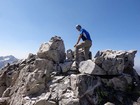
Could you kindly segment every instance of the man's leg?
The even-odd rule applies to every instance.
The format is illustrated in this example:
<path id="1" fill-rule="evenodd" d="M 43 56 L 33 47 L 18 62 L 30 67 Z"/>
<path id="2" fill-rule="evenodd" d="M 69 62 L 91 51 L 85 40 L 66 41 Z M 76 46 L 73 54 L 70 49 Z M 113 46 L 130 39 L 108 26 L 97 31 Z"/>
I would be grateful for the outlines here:
<path id="1" fill-rule="evenodd" d="M 86 60 L 90 59 L 89 58 L 89 51 L 90 47 L 84 47 L 85 59 Z"/>
<path id="2" fill-rule="evenodd" d="M 92 44 L 92 42 L 88 40 L 86 41 L 85 42 L 84 50 L 85 56 L 85 60 L 88 60 L 89 58 L 89 50 Z"/>
<path id="3" fill-rule="evenodd" d="M 76 45 L 74 55 L 75 61 L 78 61 L 78 53 L 79 49 Z"/>
<path id="4" fill-rule="evenodd" d="M 79 62 L 80 64 L 79 59 L 79 50 L 80 48 L 84 48 L 85 42 L 83 42 L 79 44 L 75 47 L 75 50 L 74 55 L 76 63 L 76 67 L 79 68 Z"/>
<path id="5" fill-rule="evenodd" d="M 83 43 L 78 44 L 75 48 L 74 56 L 76 61 L 79 61 L 78 58 L 79 58 L 79 54 L 77 53 L 79 53 L 79 49 L 82 48 L 84 48 L 85 42 L 81 42 Z"/>

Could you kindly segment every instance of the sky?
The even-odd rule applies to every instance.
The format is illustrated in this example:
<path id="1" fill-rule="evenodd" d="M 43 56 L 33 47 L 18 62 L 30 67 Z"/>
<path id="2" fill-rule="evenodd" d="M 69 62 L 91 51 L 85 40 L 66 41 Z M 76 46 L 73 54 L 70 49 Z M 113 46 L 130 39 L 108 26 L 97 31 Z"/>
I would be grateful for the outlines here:
<path id="1" fill-rule="evenodd" d="M 79 24 L 89 32 L 93 41 L 93 45 L 91 49 L 94 56 L 98 50 L 112 49 L 115 50 L 131 50 L 133 49 L 138 51 L 136 55 L 135 61 L 135 65 L 140 67 L 140 25 L 140 0 L 0 0 L 0 56 L 7 55 L 13 55 L 18 58 L 26 58 L 30 52 L 36 54 L 41 44 L 41 43 L 49 41 L 51 37 L 56 35 L 61 37 L 64 41 L 66 49 L 74 49 L 73 45 L 74 46 L 78 38 L 79 33 L 75 28 L 76 24 Z"/>

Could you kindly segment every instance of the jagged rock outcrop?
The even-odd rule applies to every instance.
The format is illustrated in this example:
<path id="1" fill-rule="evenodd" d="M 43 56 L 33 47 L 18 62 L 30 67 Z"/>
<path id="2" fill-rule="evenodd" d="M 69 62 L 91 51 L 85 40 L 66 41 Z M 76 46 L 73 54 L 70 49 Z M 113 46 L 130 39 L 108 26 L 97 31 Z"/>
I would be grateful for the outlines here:
<path id="1" fill-rule="evenodd" d="M 117 51 L 107 50 L 105 51 L 99 51 L 95 56 L 95 63 L 101 67 L 101 68 L 105 70 L 107 74 L 111 75 L 115 74 L 114 75 L 123 73 L 124 71 L 124 69 L 133 68 L 134 64 L 134 58 L 137 51 L 133 50 L 135 51 L 132 50 L 128 51 Z"/>
<path id="2" fill-rule="evenodd" d="M 135 69 L 133 68 L 134 64 L 134 59 L 136 52 L 135 50 L 127 51 L 115 51 L 111 50 L 99 51 L 93 59 L 85 61 L 81 61 L 80 65 L 78 70 L 73 69 L 74 62 L 73 57 L 73 51 L 71 50 L 67 51 L 67 54 L 65 54 L 65 47 L 63 41 L 60 37 L 54 36 L 48 43 L 42 44 L 37 54 L 38 55 L 29 54 L 28 58 L 12 65 L 8 65 L 0 71 L 0 105 L 138 105 L 140 102 L 140 78 Z"/>
<path id="3" fill-rule="evenodd" d="M 54 37 L 52 37 L 50 41 L 47 43 L 43 43 L 40 48 L 37 54 L 38 56 L 38 57 L 46 59 L 48 59 L 52 60 L 56 63 L 64 62 L 66 56 L 65 53 L 65 47 L 63 41 L 60 37 L 56 36 Z"/>

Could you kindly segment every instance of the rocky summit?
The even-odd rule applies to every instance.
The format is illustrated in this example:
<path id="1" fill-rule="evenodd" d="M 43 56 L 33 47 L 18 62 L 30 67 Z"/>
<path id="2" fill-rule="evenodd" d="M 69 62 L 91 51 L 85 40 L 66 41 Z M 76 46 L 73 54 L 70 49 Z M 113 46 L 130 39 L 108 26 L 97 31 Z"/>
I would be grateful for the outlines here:
<path id="1" fill-rule="evenodd" d="M 110 50 L 98 51 L 96 55 L 90 59 L 86 61 L 84 59 L 82 50 L 79 51 L 79 60 L 81 61 L 79 65 L 79 69 L 75 69 L 75 63 L 73 55 L 73 51 L 69 49 L 69 50 L 65 51 L 65 48 L 63 40 L 60 37 L 56 36 L 51 38 L 49 42 L 43 43 L 36 54 L 29 54 L 28 58 L 20 61 L 14 64 L 8 65 L 3 68 L 0 72 L 0 105 L 140 105 L 140 78 L 138 74 L 134 68 L 133 69 L 135 54 L 138 52 L 134 50 L 126 51 L 118 51 Z"/>

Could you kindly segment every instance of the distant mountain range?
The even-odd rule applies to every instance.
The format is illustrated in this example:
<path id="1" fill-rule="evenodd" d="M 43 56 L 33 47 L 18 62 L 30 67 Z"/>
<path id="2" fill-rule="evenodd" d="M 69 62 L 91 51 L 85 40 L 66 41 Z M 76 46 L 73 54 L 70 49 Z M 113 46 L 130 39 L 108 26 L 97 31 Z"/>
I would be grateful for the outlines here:
<path id="1" fill-rule="evenodd" d="M 11 63 L 10 64 L 14 62 L 17 62 L 19 60 L 12 55 L 7 55 L 9 56 L 0 56 L 0 69 L 6 65 L 7 63 Z"/>

